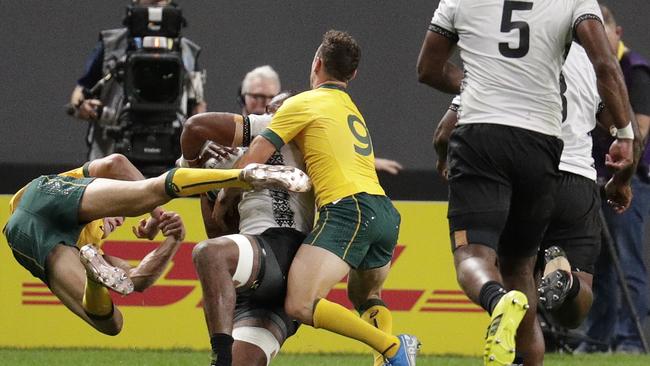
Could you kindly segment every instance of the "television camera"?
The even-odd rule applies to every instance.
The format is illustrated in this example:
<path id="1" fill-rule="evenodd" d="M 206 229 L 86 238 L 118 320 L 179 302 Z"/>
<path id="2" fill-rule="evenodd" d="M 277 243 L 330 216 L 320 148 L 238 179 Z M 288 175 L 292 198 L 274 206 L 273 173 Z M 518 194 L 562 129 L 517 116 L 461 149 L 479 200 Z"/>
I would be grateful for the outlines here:
<path id="1" fill-rule="evenodd" d="M 106 73 L 93 88 L 84 91 L 85 98 L 95 98 L 102 101 L 102 106 L 98 108 L 95 128 L 101 128 L 105 135 L 114 141 L 114 151 L 125 155 L 147 176 L 156 175 L 170 168 L 180 153 L 179 139 L 183 123 L 188 116 L 187 96 L 184 90 L 184 82 L 187 71 L 184 67 L 180 33 L 186 22 L 179 7 L 175 5 L 150 7 L 135 4 L 127 7 L 126 16 L 123 23 L 126 27 L 126 51 L 106 64 Z"/>

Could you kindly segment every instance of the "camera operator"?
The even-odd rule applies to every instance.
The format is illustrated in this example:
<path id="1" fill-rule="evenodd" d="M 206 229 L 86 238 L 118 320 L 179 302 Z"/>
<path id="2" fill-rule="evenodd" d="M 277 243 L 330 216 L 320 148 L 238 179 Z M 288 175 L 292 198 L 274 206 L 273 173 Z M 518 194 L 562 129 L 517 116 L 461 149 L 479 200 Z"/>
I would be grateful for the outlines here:
<path id="1" fill-rule="evenodd" d="M 130 2 L 124 22 L 125 27 L 100 31 L 99 40 L 86 64 L 85 72 L 72 93 L 68 112 L 76 117 L 90 122 L 87 140 L 89 147 L 88 160 L 97 159 L 117 151 L 129 156 L 140 167 L 148 164 L 173 165 L 173 161 L 167 162 L 166 156 L 170 145 L 178 145 L 178 137 L 184 121 L 188 116 L 206 111 L 206 104 L 203 97 L 203 88 L 205 81 L 205 72 L 200 70 L 197 63 L 200 47 L 188 39 L 180 36 L 180 28 L 185 25 L 185 20 L 180 13 L 180 9 L 173 1 L 135 0 Z M 152 66 L 142 62 L 133 68 L 129 61 L 130 54 L 147 52 L 171 55 L 167 60 L 177 59 L 177 70 L 168 67 L 174 63 Z M 157 147 L 147 146 L 145 141 L 152 143 L 161 139 L 162 135 L 172 142 Z M 152 157 L 143 156 L 143 152 L 151 152 Z M 169 74 L 173 78 L 171 82 L 165 79 Z M 142 98 L 149 104 L 143 107 Z M 151 89 L 143 91 L 143 85 Z M 160 84 L 170 88 L 166 91 Z M 145 137 L 148 130 L 151 134 Z"/>

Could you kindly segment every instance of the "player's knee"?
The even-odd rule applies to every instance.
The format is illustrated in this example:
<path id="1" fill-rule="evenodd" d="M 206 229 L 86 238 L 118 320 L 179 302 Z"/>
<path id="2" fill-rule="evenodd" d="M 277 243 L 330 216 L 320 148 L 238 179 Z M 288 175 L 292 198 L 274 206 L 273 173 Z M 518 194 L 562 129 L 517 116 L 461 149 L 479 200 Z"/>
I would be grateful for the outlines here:
<path id="1" fill-rule="evenodd" d="M 129 160 L 123 155 L 118 153 L 114 153 L 107 156 L 106 159 L 109 166 L 116 168 L 122 167 L 128 164 L 130 164 Z"/>
<path id="2" fill-rule="evenodd" d="M 118 175 L 120 172 L 125 170 L 130 163 L 126 157 L 121 154 L 115 153 L 99 159 L 92 161 L 89 167 L 90 171 L 93 176 L 110 177 Z"/>
<path id="3" fill-rule="evenodd" d="M 200 242 L 193 247 L 192 255 L 193 263 L 198 266 L 205 262 L 212 262 L 220 259 L 226 243 L 222 240 L 218 239 L 210 239 Z"/>
<path id="4" fill-rule="evenodd" d="M 250 277 L 253 265 L 252 248 L 250 251 L 250 256 L 240 254 L 240 247 L 236 244 L 228 236 L 203 241 L 197 244 L 193 249 L 192 256 L 195 267 L 200 276 L 205 270 L 214 271 L 224 271 L 230 274 L 237 283 L 243 285 Z M 243 258 L 245 263 L 241 263 Z M 240 235 L 243 239 L 245 236 Z"/>
<path id="5" fill-rule="evenodd" d="M 107 176 L 114 176 L 118 175 L 122 171 L 124 171 L 126 167 L 130 165 L 129 160 L 123 155 L 118 153 L 114 153 L 102 159 L 102 163 L 103 169 L 106 173 Z"/>
<path id="6" fill-rule="evenodd" d="M 302 301 L 298 299 L 287 297 L 285 300 L 285 311 L 290 317 L 295 319 L 302 323 L 312 324 L 313 316 L 313 309 L 314 311 L 313 303 L 306 301 Z"/>

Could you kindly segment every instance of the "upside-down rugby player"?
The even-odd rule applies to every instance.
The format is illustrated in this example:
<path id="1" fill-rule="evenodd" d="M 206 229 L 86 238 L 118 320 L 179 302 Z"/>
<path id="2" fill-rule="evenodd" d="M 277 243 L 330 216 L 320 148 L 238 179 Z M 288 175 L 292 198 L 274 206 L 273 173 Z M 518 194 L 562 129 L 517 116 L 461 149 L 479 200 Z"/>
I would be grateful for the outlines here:
<path id="1" fill-rule="evenodd" d="M 111 335 L 118 334 L 122 327 L 123 318 L 119 310 L 113 306 L 108 290 L 100 282 L 113 281 L 112 287 L 124 294 L 134 291 L 143 291 L 155 282 L 170 261 L 184 237 L 183 224 L 179 216 L 172 212 L 165 212 L 159 207 L 152 211 L 152 218 L 147 222 L 143 220 L 134 232 L 138 238 L 154 238 L 160 226 L 166 238 L 159 247 L 147 255 L 137 267 L 132 268 L 123 260 L 106 254 L 101 259 L 98 249 L 105 238 L 124 222 L 122 217 L 109 217 L 95 220 L 85 225 L 69 220 L 75 217 L 76 201 L 78 197 L 73 181 L 93 176 L 129 180 L 145 179 L 140 172 L 123 156 L 115 154 L 89 163 L 83 167 L 53 176 L 42 178 L 20 190 L 10 201 L 10 218 L 5 232 L 10 247 L 17 261 L 35 276 L 43 281 L 62 302 L 69 309 L 99 331 Z M 88 266 L 85 274 L 82 262 Z M 105 277 L 102 281 L 97 276 Z M 108 263 L 116 267 L 112 269 Z"/>
<path id="2" fill-rule="evenodd" d="M 121 154 L 89 162 L 85 167 L 59 175 L 42 176 L 35 179 L 15 195 L 10 202 L 11 215 L 3 231 L 18 262 L 49 286 L 53 293 L 71 310 L 99 331 L 114 335 L 121 331 L 122 315 L 115 310 L 105 286 L 125 294 L 134 290 L 134 284 L 121 267 L 125 267 L 134 278 L 139 290 L 146 288 L 158 277 L 184 236 L 182 221 L 174 213 L 164 213 L 157 207 L 176 197 L 186 196 L 221 187 L 255 187 L 282 186 L 290 189 L 303 191 L 309 188 L 308 178 L 297 169 L 285 167 L 251 166 L 241 170 L 175 169 L 158 177 L 144 180 L 140 172 Z M 138 216 L 152 210 L 152 218 L 140 223 L 135 235 L 153 238 L 160 228 L 168 238 L 163 244 L 134 269 L 114 257 L 108 258 L 115 266 L 109 264 L 94 246 L 84 246 L 79 253 L 76 244 L 99 244 L 99 238 L 109 234 L 122 221 L 121 216 Z M 85 279 L 83 266 L 79 261 L 80 254 L 90 280 Z"/>

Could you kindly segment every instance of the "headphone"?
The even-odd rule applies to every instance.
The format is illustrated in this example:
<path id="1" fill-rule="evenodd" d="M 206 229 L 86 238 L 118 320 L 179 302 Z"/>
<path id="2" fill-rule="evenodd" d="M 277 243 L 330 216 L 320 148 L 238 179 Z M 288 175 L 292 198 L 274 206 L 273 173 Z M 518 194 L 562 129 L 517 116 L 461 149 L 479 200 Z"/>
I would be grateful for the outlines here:
<path id="1" fill-rule="evenodd" d="M 246 104 L 244 95 L 242 92 L 242 85 L 240 85 L 237 90 L 236 100 L 238 105 L 242 108 L 244 108 Z"/>

